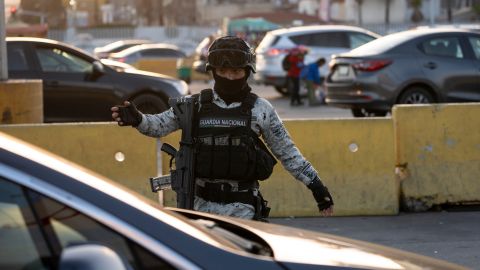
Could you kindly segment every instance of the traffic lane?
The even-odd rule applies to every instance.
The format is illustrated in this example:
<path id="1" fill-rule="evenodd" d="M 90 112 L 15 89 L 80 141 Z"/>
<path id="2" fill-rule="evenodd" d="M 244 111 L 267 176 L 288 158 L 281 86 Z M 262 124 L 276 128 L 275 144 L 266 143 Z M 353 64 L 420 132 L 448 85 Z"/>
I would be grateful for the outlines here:
<path id="1" fill-rule="evenodd" d="M 292 107 L 290 105 L 290 101 L 289 97 L 285 97 L 278 93 L 273 87 L 251 83 L 252 91 L 259 96 L 267 99 L 274 107 L 281 118 L 285 120 L 288 119 L 308 119 L 331 118 L 351 118 L 353 117 L 350 110 L 325 105 L 315 106 L 311 107 L 307 105 L 307 99 L 304 98 L 305 105 Z M 213 87 L 213 82 L 197 81 L 193 81 L 189 86 L 191 94 L 199 93 L 202 89 L 211 88 Z"/>
<path id="2" fill-rule="evenodd" d="M 452 262 L 474 269 L 479 269 L 480 261 L 480 235 L 479 231 L 480 217 L 480 211 L 458 212 L 442 212 L 402 213 L 396 216 L 339 217 L 319 218 L 272 218 L 268 220 L 272 223 L 285 225 L 319 232 L 328 233 L 371 242 L 412 252 Z"/>

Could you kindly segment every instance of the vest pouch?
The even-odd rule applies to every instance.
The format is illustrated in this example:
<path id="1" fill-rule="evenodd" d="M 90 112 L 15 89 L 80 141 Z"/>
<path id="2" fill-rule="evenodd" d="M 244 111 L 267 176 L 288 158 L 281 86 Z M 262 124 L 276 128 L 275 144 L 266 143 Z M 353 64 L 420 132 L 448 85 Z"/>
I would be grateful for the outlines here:
<path id="1" fill-rule="evenodd" d="M 230 164 L 230 175 L 229 179 L 241 181 L 250 181 L 252 177 L 254 171 L 254 167 L 252 166 L 251 161 L 254 157 L 254 153 L 250 150 L 251 147 L 246 146 L 248 143 L 248 138 L 244 136 L 238 137 L 231 137 L 230 156 L 231 157 Z"/>
<path id="2" fill-rule="evenodd" d="M 198 137 L 198 143 L 196 149 L 195 175 L 199 177 L 210 178 L 211 172 L 213 165 L 212 163 L 213 159 L 213 145 L 212 147 L 213 137 L 211 136 L 207 136 L 203 137 Z"/>
<path id="3" fill-rule="evenodd" d="M 229 136 L 215 136 L 214 139 L 213 158 L 212 163 L 213 161 L 214 166 L 212 170 L 211 178 L 220 179 L 225 179 L 228 177 L 229 165 L 230 161 L 229 150 Z"/>
<path id="4" fill-rule="evenodd" d="M 259 180 L 263 180 L 268 179 L 273 172 L 274 167 L 277 162 L 275 158 L 273 156 L 268 150 L 264 144 L 261 140 L 257 138 L 257 144 L 255 145 L 256 153 L 256 158 L 255 175 L 258 181 Z"/>

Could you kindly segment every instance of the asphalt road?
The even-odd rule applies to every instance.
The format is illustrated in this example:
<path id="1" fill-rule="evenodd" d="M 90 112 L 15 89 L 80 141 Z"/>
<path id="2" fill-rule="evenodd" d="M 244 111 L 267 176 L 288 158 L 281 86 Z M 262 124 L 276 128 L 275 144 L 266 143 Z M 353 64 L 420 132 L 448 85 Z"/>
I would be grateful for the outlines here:
<path id="1" fill-rule="evenodd" d="M 375 243 L 451 262 L 474 269 L 480 269 L 480 211 L 452 212 L 442 211 L 438 212 L 410 213 L 402 213 L 396 216 L 336 217 L 320 218 L 280 218 L 270 219 L 271 223 L 285 225 L 319 232 L 332 234 Z"/>

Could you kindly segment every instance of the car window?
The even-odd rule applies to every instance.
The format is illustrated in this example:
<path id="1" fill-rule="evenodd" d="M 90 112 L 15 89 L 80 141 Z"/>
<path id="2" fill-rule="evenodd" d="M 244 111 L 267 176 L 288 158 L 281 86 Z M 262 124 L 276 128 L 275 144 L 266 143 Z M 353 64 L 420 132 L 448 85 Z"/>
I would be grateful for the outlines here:
<path id="1" fill-rule="evenodd" d="M 154 49 L 148 49 L 141 52 L 141 53 L 143 57 L 172 57 L 176 58 L 178 57 L 182 57 L 182 56 L 181 52 L 178 51 L 173 49 L 165 48 L 166 49 L 161 48 L 158 48 Z"/>
<path id="2" fill-rule="evenodd" d="M 275 35 L 268 33 L 267 33 L 258 46 L 256 50 L 256 51 L 261 52 L 267 50 L 269 46 L 270 47 L 275 46 L 280 39 L 280 36 Z"/>
<path id="3" fill-rule="evenodd" d="M 440 38 L 434 38 L 426 41 L 421 44 L 424 53 L 428 55 L 437 56 L 441 56 L 455 58 L 463 58 L 463 53 L 461 48 L 459 39 L 455 37 L 444 37 Z"/>
<path id="4" fill-rule="evenodd" d="M 20 46 L 13 44 L 8 44 L 7 48 L 8 68 L 9 71 L 25 71 L 29 70 L 29 68 L 27 64 L 27 59 L 25 55 L 25 52 L 22 46 Z"/>
<path id="5" fill-rule="evenodd" d="M 65 205 L 34 192 L 30 190 L 29 194 L 33 207 L 42 223 L 57 239 L 62 249 L 72 244 L 97 242 L 107 246 L 116 251 L 121 257 L 126 259 L 134 269 L 173 269 L 170 265 L 152 255 L 141 247 L 116 232 L 85 215 Z M 144 258 L 144 261 L 140 260 L 137 256 Z"/>
<path id="6" fill-rule="evenodd" d="M 327 47 L 346 48 L 350 47 L 346 34 L 343 32 L 325 32 L 321 33 L 310 33 L 301 35 L 291 36 L 290 38 L 294 43 L 298 45 L 302 45 L 318 47 Z"/>
<path id="7" fill-rule="evenodd" d="M 41 67 L 43 71 L 48 72 L 92 72 L 92 65 L 91 63 L 72 54 L 57 48 L 43 47 L 41 48 L 36 48 L 36 53 L 40 62 Z"/>
<path id="8" fill-rule="evenodd" d="M 155 256 L 140 246 L 87 216 L 63 204 L 0 177 L 0 269 L 55 269 L 54 259 L 58 258 L 62 249 L 72 244 L 91 243 L 100 243 L 109 247 L 116 251 L 121 257 L 126 259 L 134 269 L 174 269 L 169 264 Z"/>
<path id="9" fill-rule="evenodd" d="M 470 37 L 468 38 L 474 52 L 475 56 L 477 60 L 480 60 L 480 38 L 478 37 Z"/>
<path id="10" fill-rule="evenodd" d="M 43 238 L 41 237 L 42 233 L 37 225 L 25 194 L 21 187 L 15 184 L 11 183 L 0 177 L 0 269 L 54 269 L 45 258 L 52 257 Z"/>
<path id="11" fill-rule="evenodd" d="M 350 48 L 354 49 L 375 39 L 376 38 L 362 33 L 349 32 L 348 34 L 349 44 L 350 44 Z"/>
<path id="12" fill-rule="evenodd" d="M 110 49 L 110 53 L 116 53 L 131 47 L 138 45 L 139 44 L 124 44 L 120 46 L 111 50 Z"/>

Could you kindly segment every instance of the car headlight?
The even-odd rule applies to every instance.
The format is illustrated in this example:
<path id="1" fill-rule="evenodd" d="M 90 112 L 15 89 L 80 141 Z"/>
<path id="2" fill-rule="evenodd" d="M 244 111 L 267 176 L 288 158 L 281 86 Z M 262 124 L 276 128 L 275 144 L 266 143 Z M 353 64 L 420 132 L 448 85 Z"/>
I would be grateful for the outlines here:
<path id="1" fill-rule="evenodd" d="M 189 94 L 189 91 L 187 83 L 182 80 L 173 80 L 169 82 L 178 90 L 181 95 L 185 95 Z"/>

